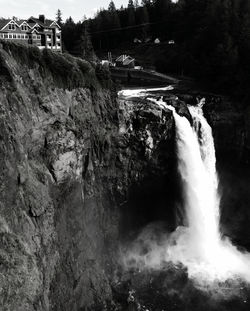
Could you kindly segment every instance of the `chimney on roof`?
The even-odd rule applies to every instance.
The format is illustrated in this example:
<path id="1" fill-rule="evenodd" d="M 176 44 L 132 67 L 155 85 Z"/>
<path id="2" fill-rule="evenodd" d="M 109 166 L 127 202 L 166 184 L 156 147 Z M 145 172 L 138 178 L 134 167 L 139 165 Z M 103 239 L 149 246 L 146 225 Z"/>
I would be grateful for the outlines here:
<path id="1" fill-rule="evenodd" d="M 45 21 L 45 15 L 39 15 L 39 22 L 40 20 L 43 24 Z"/>

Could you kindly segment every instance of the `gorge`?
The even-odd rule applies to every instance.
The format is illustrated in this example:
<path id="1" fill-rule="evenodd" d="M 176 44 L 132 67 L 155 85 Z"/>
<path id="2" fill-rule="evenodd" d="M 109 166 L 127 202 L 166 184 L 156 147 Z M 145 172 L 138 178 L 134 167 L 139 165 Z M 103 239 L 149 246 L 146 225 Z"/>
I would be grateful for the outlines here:
<path id="1" fill-rule="evenodd" d="M 184 224 L 183 203 L 186 199 L 182 191 L 178 155 L 175 136 L 178 132 L 177 121 L 185 119 L 185 134 L 189 133 L 200 115 L 195 108 L 188 109 L 188 95 L 179 93 L 178 87 L 149 91 L 147 96 L 119 96 L 106 71 L 85 61 L 66 55 L 55 55 L 1 42 L 0 55 L 0 109 L 1 161 L 0 226 L 1 248 L 0 284 L 1 289 L 0 302 L 1 310 L 66 310 L 127 310 L 140 304 L 142 309 L 163 310 L 167 305 L 170 310 L 186 310 L 185 306 L 199 310 L 229 310 L 228 301 L 240 310 L 247 310 L 249 306 L 249 291 L 243 280 L 230 298 L 224 296 L 219 306 L 209 299 L 209 294 L 194 286 L 184 267 L 169 266 L 166 262 L 161 271 L 123 270 L 120 259 L 123 253 L 121 248 L 131 246 L 141 234 L 160 237 L 156 244 L 163 242 L 162 234 L 174 232 L 177 227 Z M 240 112 L 224 97 L 218 105 L 216 95 L 204 94 L 207 102 L 203 111 L 214 132 L 219 178 L 218 192 L 221 197 L 221 217 L 220 230 L 223 236 L 229 236 L 233 243 L 249 250 L 250 244 L 248 224 L 250 218 L 249 203 L 249 164 L 250 134 L 249 111 Z M 210 243 L 214 232 L 208 232 L 206 244 Z M 176 112 L 164 108 L 163 103 L 174 108 Z M 196 152 L 200 152 L 196 137 Z M 203 308 L 204 300 L 208 304 Z"/>

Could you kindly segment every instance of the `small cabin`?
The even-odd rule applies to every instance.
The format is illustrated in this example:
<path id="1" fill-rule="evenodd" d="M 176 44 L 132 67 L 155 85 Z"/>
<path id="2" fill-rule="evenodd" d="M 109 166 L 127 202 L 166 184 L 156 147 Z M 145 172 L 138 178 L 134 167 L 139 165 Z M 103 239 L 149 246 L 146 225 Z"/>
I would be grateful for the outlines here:
<path id="1" fill-rule="evenodd" d="M 130 56 L 126 55 L 122 55 L 118 57 L 115 61 L 116 67 L 133 68 L 135 67 L 135 59 Z"/>

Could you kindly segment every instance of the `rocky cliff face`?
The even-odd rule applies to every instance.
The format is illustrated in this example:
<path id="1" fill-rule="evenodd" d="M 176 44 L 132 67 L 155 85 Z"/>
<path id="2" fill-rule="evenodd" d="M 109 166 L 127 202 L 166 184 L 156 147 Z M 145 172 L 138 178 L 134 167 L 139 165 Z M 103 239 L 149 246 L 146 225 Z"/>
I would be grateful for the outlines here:
<path id="1" fill-rule="evenodd" d="M 50 72 L 48 67 L 35 61 L 31 64 L 23 62 L 13 55 L 15 46 L 5 46 L 5 50 L 1 50 L 1 89 L 0 93 L 1 113 L 0 121 L 1 135 L 1 209 L 0 213 L 1 229 L 1 310 L 79 310 L 81 306 L 97 305 L 106 299 L 111 299 L 111 292 L 105 270 L 108 257 L 111 264 L 109 253 L 115 245 L 106 247 L 110 240 L 116 241 L 117 233 L 117 216 L 113 201 L 112 189 L 116 185 L 108 181 L 117 177 L 112 175 L 115 160 L 111 148 L 113 137 L 117 134 L 118 122 L 117 104 L 111 92 L 100 86 L 90 65 L 85 77 L 96 81 L 96 85 L 79 87 L 72 85 L 60 87 L 60 77 Z M 67 60 L 60 56 L 61 63 L 71 61 L 75 71 L 79 70 L 73 59 Z M 40 55 L 41 59 L 46 56 Z"/>
<path id="2" fill-rule="evenodd" d="M 176 187 L 169 181 L 175 180 L 174 133 L 173 119 L 171 113 L 164 112 L 153 103 L 145 102 L 117 101 L 116 92 L 111 90 L 110 82 L 99 68 L 94 69 L 91 65 L 78 59 L 54 54 L 2 43 L 0 51 L 0 151 L 1 158 L 0 193 L 0 302 L 1 310 L 29 311 L 38 310 L 111 310 L 113 305 L 111 286 L 117 261 L 118 243 L 120 239 L 127 239 L 135 228 L 162 216 L 161 208 L 155 214 L 152 196 L 157 195 L 159 203 L 163 204 L 163 197 L 169 194 L 169 217 L 173 217 L 174 194 L 170 192 Z M 169 187 L 167 194 L 164 185 L 167 180 Z M 145 188 L 149 191 L 145 198 Z"/>
<path id="3" fill-rule="evenodd" d="M 1 158 L 0 193 L 0 309 L 20 311 L 77 310 L 115 310 L 119 305 L 113 301 L 112 285 L 118 278 L 119 243 L 129 241 L 138 230 L 151 222 L 164 220 L 168 230 L 173 230 L 180 221 L 177 206 L 182 201 L 176 168 L 174 120 L 170 111 L 164 110 L 148 99 L 118 99 L 107 72 L 79 59 L 12 45 L 3 42 L 0 51 L 0 154 Z M 239 159 L 246 159 L 249 142 L 248 117 L 227 108 L 220 109 L 210 101 L 206 113 L 213 126 L 221 164 L 225 158 L 221 154 L 242 154 Z M 228 182 L 228 193 L 224 191 L 224 221 L 225 231 L 238 237 L 248 232 L 244 224 L 250 216 L 240 219 L 245 214 L 247 195 L 238 209 L 238 194 L 245 193 L 246 182 L 238 183 L 241 177 L 232 181 L 235 174 L 221 165 L 222 179 Z M 170 93 L 163 99 L 177 108 L 178 113 L 190 118 L 186 105 Z M 237 213 L 237 227 L 232 229 L 230 221 Z M 238 191 L 230 193 L 231 186 L 237 184 Z M 228 209 L 227 203 L 234 200 Z"/>

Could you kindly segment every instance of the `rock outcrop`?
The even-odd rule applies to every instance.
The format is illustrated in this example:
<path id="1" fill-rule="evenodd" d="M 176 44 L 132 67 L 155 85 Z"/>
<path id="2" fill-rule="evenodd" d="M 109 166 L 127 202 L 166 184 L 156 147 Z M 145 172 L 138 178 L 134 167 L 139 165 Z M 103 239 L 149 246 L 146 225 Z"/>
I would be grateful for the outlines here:
<path id="1" fill-rule="evenodd" d="M 250 154 L 250 115 L 249 108 L 241 106 L 240 104 L 223 96 L 206 95 L 207 103 L 204 107 L 205 114 L 212 127 L 215 141 L 217 160 L 217 166 L 219 174 L 221 199 L 221 228 L 223 233 L 231 238 L 237 245 L 241 245 L 249 250 L 250 248 L 250 242 L 248 224 L 250 220 L 250 211 L 249 206 L 250 196 L 249 192 L 250 174 L 249 158 Z"/>
<path id="2" fill-rule="evenodd" d="M 182 199 L 179 183 L 175 151 L 175 128 L 172 112 L 159 106 L 146 98 L 117 99 L 117 93 L 105 69 L 68 55 L 62 55 L 2 42 L 0 49 L 0 151 L 1 162 L 0 187 L 0 309 L 20 311 L 119 310 L 119 304 L 113 301 L 112 284 L 117 278 L 119 251 L 119 242 L 129 241 L 139 229 L 151 222 L 164 220 L 168 230 L 173 230 L 181 220 L 178 214 L 178 208 Z M 243 115 L 234 110 L 220 109 L 211 102 L 207 107 L 206 115 L 213 126 L 218 153 L 240 154 L 239 158 L 244 162 L 250 146 L 248 114 Z M 230 218 L 236 217 L 240 225 L 250 218 L 240 219 L 240 212 L 247 208 L 244 200 L 239 210 L 235 210 L 236 203 L 224 211 L 225 233 L 235 234 L 238 238 L 247 233 L 247 226 L 227 229 Z M 184 99 L 178 100 L 172 91 L 169 95 L 160 94 L 167 103 L 173 105 L 179 114 L 191 119 Z M 223 204 L 224 208 L 233 196 L 225 194 Z M 220 163 L 225 159 L 219 156 Z"/>
<path id="3" fill-rule="evenodd" d="M 19 49 L 23 54 L 32 52 L 28 49 L 13 45 L 5 45 L 1 51 L 0 92 L 1 114 L 0 118 L 1 138 L 1 196 L 0 200 L 1 238 L 1 310 L 78 310 L 82 307 L 97 306 L 112 298 L 107 275 L 105 271 L 112 262 L 110 254 L 117 238 L 117 214 L 113 201 L 115 197 L 111 194 L 115 185 L 109 181 L 114 178 L 112 168 L 115 164 L 115 156 L 111 151 L 114 138 L 118 130 L 118 112 L 116 100 L 112 92 L 101 86 L 95 75 L 94 69 L 91 65 L 69 57 L 51 54 L 43 55 L 38 51 L 34 51 L 39 59 L 25 62 L 15 55 L 15 49 Z M 56 56 L 61 66 L 71 64 L 75 73 L 80 75 L 73 81 L 67 82 L 69 73 L 65 72 L 63 77 L 54 72 L 54 65 L 49 64 Z M 76 80 L 81 76 L 81 65 L 85 67 L 84 77 L 88 83 Z M 113 245 L 106 247 L 110 241 L 114 241 Z M 88 85 L 91 78 L 93 83 Z"/>
<path id="4" fill-rule="evenodd" d="M 154 204 L 169 195 L 170 212 L 165 212 L 171 216 L 171 207 L 174 203 L 172 190 L 175 188 L 171 180 L 175 180 L 174 131 L 172 114 L 159 108 L 153 103 L 146 102 L 117 101 L 116 93 L 106 71 L 79 59 L 64 55 L 57 55 L 46 51 L 42 53 L 35 49 L 2 42 L 0 53 L 0 153 L 1 157 L 0 196 L 0 305 L 1 310 L 29 311 L 61 310 L 108 310 L 113 308 L 111 284 L 117 261 L 119 240 L 128 238 L 131 232 L 151 220 L 152 216 L 160 218 L 162 213 L 159 207 L 157 215 Z M 145 208 L 149 212 L 142 213 L 143 204 L 151 197 Z M 165 187 L 166 180 L 169 185 L 167 193 Z M 149 191 L 145 198 L 145 188 Z M 158 199 L 152 200 L 154 194 Z"/>

